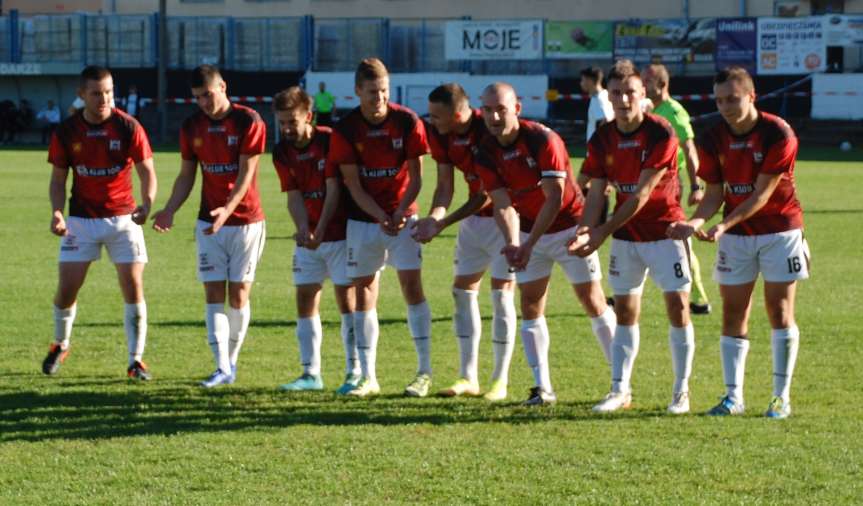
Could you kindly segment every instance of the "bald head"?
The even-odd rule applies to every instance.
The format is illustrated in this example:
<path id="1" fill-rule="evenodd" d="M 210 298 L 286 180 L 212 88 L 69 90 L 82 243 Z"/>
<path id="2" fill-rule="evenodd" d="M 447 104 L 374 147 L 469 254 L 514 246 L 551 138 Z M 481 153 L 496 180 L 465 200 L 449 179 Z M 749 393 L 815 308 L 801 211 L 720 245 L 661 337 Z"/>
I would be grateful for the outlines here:
<path id="1" fill-rule="evenodd" d="M 483 97 L 488 96 L 494 97 L 503 102 L 503 101 L 513 104 L 517 102 L 517 95 L 513 86 L 505 82 L 495 82 L 486 87 L 483 92 Z"/>
<path id="2" fill-rule="evenodd" d="M 502 82 L 495 82 L 485 88 L 482 95 L 482 112 L 484 121 L 489 131 L 500 140 L 507 140 L 511 137 L 517 135 L 519 127 L 518 117 L 521 111 L 521 106 L 514 89 L 510 84 Z"/>

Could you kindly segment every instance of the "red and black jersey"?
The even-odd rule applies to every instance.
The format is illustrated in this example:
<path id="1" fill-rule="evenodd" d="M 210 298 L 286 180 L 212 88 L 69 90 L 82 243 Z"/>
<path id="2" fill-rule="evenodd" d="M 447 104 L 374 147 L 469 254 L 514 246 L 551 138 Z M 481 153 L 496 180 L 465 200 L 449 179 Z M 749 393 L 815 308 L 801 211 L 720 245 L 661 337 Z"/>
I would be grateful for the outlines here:
<path id="1" fill-rule="evenodd" d="M 782 119 L 774 115 L 759 111 L 759 119 L 752 131 L 744 135 L 735 135 L 724 121 L 707 131 L 697 144 L 700 162 L 698 176 L 708 183 L 724 185 L 724 215 L 728 215 L 754 192 L 755 184 L 759 174 L 781 174 L 780 181 L 765 205 L 754 215 L 730 229 L 728 233 L 738 235 L 756 235 L 776 233 L 803 227 L 802 209 L 795 192 L 794 170 L 798 145 L 798 141 L 791 127 Z"/>
<path id="2" fill-rule="evenodd" d="M 136 119 L 114 108 L 109 118 L 100 124 L 90 124 L 84 118 L 82 110 L 59 124 L 52 136 L 47 159 L 53 166 L 73 170 L 73 182 L 69 205 L 69 215 L 86 218 L 100 218 L 129 214 L 134 211 L 136 205 L 133 195 L 132 166 L 152 157 L 152 152 L 146 133 Z"/>
<path id="3" fill-rule="evenodd" d="M 408 160 L 419 158 L 429 151 L 424 124 L 411 109 L 395 104 L 389 104 L 387 117 L 381 124 L 373 125 L 364 119 L 358 106 L 334 126 L 330 149 L 330 160 L 335 165 L 357 164 L 360 181 L 364 189 L 387 214 L 392 214 L 398 207 L 406 192 L 410 178 L 407 166 Z M 348 198 L 348 218 L 356 220 L 370 222 L 376 221 L 357 206 L 352 199 Z M 414 201 L 406 212 L 406 216 L 416 214 L 418 205 Z"/>
<path id="4" fill-rule="evenodd" d="M 501 188 L 508 189 L 514 207 L 519 214 L 521 230 L 529 233 L 545 201 L 545 196 L 541 187 L 541 179 L 546 178 L 564 179 L 564 189 L 560 211 L 546 233 L 558 232 L 577 225 L 583 211 L 584 198 L 573 179 L 569 155 L 563 141 L 558 134 L 541 124 L 525 120 L 519 120 L 519 133 L 514 143 L 508 146 L 501 146 L 493 135 L 488 135 L 480 143 L 475 165 L 485 188 L 489 192 Z"/>
<path id="5" fill-rule="evenodd" d="M 199 162 L 203 176 L 199 219 L 208 222 L 213 222 L 210 211 L 226 204 L 229 196 L 235 185 L 239 171 L 240 155 L 255 156 L 264 152 L 266 140 L 266 125 L 255 110 L 241 105 L 231 104 L 231 109 L 224 118 L 217 120 L 212 119 L 200 111 L 186 119 L 182 126 L 180 137 L 181 153 L 183 160 Z M 236 226 L 262 221 L 265 217 L 261 206 L 256 172 L 248 191 L 227 221 L 225 225 Z"/>
<path id="6" fill-rule="evenodd" d="M 479 143 L 488 133 L 480 111 L 474 110 L 471 116 L 471 120 L 468 131 L 463 134 L 452 132 L 448 134 L 440 134 L 435 127 L 429 123 L 426 126 L 431 154 L 432 158 L 439 164 L 451 164 L 461 171 L 468 186 L 469 194 L 473 195 L 483 192 L 482 182 L 476 171 L 474 159 L 478 150 Z M 493 206 L 489 204 L 475 214 L 479 216 L 492 216 Z"/>
<path id="7" fill-rule="evenodd" d="M 338 169 L 328 162 L 328 157 L 331 135 L 331 128 L 318 126 L 314 130 L 313 136 L 309 144 L 302 148 L 298 148 L 290 141 L 284 139 L 278 143 L 273 152 L 273 162 L 281 184 L 281 191 L 301 191 L 308 218 L 308 225 L 313 232 L 321 218 L 326 192 L 326 179 L 332 177 L 339 178 Z M 346 238 L 346 215 L 344 207 L 340 204 L 327 227 L 322 241 L 338 241 Z"/>
<path id="8" fill-rule="evenodd" d="M 685 219 L 685 214 L 677 199 L 681 191 L 678 178 L 677 153 L 679 142 L 670 123 L 663 118 L 652 114 L 645 114 L 642 124 L 634 132 L 623 134 L 613 121 L 599 127 L 589 142 L 587 156 L 583 163 L 582 172 L 592 178 L 607 179 L 616 189 L 616 210 L 634 194 L 643 170 L 658 170 L 667 169 L 642 208 L 621 227 L 613 233 L 613 238 L 637 242 L 656 241 L 666 239 L 666 231 L 670 223 Z"/>

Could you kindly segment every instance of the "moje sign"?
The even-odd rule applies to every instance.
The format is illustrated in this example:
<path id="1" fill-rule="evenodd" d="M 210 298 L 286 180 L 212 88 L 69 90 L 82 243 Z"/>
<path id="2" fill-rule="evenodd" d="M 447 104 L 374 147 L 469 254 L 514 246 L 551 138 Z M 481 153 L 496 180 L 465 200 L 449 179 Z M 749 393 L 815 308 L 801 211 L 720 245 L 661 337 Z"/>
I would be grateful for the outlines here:
<path id="1" fill-rule="evenodd" d="M 445 56 L 447 60 L 476 60 L 521 59 L 528 60 L 541 59 L 543 52 L 543 22 L 539 20 L 497 20 L 493 21 L 450 21 L 446 23 Z"/>

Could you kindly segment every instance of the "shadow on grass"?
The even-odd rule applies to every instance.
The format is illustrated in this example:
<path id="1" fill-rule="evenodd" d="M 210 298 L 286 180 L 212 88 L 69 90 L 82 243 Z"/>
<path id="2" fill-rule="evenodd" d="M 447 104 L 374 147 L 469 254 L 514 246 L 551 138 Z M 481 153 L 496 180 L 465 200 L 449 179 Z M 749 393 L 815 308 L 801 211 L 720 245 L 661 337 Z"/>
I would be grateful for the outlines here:
<path id="1" fill-rule="evenodd" d="M 46 392 L 32 391 L 0 393 L 0 442 L 67 440 L 97 440 L 121 437 L 285 428 L 300 425 L 352 427 L 368 425 L 387 426 L 424 424 L 436 425 L 486 423 L 526 424 L 553 421 L 610 421 L 622 419 L 653 419 L 662 415 L 661 411 L 640 411 L 617 416 L 597 416 L 591 413 L 589 402 L 560 403 L 552 407 L 538 408 L 523 407 L 518 402 L 493 404 L 480 399 L 411 399 L 396 395 L 385 395 L 370 399 L 349 399 L 337 397 L 332 392 L 285 394 L 272 389 L 229 387 L 211 391 L 201 390 L 188 381 L 159 380 L 158 384 L 118 386 L 124 381 L 81 377 L 58 381 L 57 386 L 67 390 Z M 118 391 L 92 391 L 100 386 Z"/>

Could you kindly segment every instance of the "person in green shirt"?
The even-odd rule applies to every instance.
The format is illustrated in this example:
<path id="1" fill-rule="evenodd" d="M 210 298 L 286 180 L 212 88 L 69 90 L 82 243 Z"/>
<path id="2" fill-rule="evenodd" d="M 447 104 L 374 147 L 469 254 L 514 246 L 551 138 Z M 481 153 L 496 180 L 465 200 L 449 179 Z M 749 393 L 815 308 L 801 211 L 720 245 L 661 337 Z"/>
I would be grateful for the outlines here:
<path id="1" fill-rule="evenodd" d="M 333 122 L 333 113 L 335 109 L 335 97 L 330 93 L 326 91 L 326 84 L 322 80 L 319 84 L 319 92 L 314 97 L 314 108 L 316 112 L 316 124 L 320 126 L 332 126 Z"/>
<path id="2" fill-rule="evenodd" d="M 704 197 L 703 187 L 699 183 L 696 175 L 698 170 L 699 162 L 694 140 L 694 134 L 690 121 L 690 116 L 681 104 L 671 97 L 669 90 L 670 77 L 667 68 L 659 63 L 650 63 L 641 73 L 647 96 L 653 103 L 653 113 L 666 119 L 673 127 L 680 142 L 677 154 L 679 173 L 686 172 L 688 176 L 690 192 L 687 202 L 689 206 L 697 205 Z M 709 314 L 711 309 L 702 281 L 700 270 L 700 264 L 694 252 L 690 249 L 690 263 L 694 288 L 690 305 L 691 314 Z M 678 198 L 683 196 L 683 191 Z"/>

